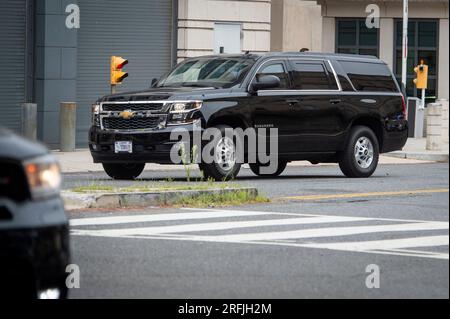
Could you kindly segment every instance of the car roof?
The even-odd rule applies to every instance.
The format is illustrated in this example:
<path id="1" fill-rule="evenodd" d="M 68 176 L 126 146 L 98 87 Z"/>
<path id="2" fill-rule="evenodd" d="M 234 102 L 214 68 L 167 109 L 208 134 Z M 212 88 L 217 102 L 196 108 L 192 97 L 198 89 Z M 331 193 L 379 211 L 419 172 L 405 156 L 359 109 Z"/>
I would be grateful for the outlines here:
<path id="1" fill-rule="evenodd" d="M 308 51 L 306 52 L 270 52 L 258 54 L 251 53 L 235 54 L 219 54 L 196 57 L 197 58 L 219 58 L 219 57 L 232 59 L 233 58 L 246 58 L 254 60 L 257 60 L 261 58 L 280 57 L 287 57 L 294 58 L 292 57 L 305 58 L 318 58 L 331 60 L 348 61 L 362 62 L 377 63 L 381 63 L 386 64 L 375 56 L 367 55 L 345 54 L 336 53 L 332 53 L 312 52 Z"/>

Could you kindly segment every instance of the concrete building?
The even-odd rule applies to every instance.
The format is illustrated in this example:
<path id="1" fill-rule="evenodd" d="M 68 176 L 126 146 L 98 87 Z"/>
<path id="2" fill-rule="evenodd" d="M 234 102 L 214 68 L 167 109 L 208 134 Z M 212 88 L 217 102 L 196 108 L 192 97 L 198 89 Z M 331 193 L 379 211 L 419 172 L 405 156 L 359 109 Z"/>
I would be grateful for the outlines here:
<path id="1" fill-rule="evenodd" d="M 25 102 L 38 103 L 38 138 L 54 149 L 59 147 L 59 102 L 77 102 L 77 147 L 87 146 L 87 132 L 90 125 L 90 106 L 99 97 L 109 93 L 109 64 L 111 55 L 123 56 L 129 60 L 126 70 L 130 75 L 117 91 L 142 89 L 150 86 L 151 80 L 164 74 L 178 61 L 186 57 L 222 52 L 229 53 L 250 51 L 255 52 L 265 52 L 270 50 L 270 0 L 237 0 L 227 1 L 205 0 L 10 0 L 1 0 L 0 5 L 0 59 L 5 62 L 0 79 L 0 124 L 16 131 L 21 132 L 21 104 Z M 69 28 L 66 22 L 74 5 L 78 5 L 80 16 L 80 28 Z"/>
<path id="2" fill-rule="evenodd" d="M 402 0 L 321 0 L 317 1 L 283 0 L 272 0 L 272 40 L 271 49 L 279 51 L 296 50 L 306 47 L 314 51 L 376 55 L 387 63 L 398 77 L 401 78 L 402 8 Z M 415 76 L 413 69 L 422 58 L 430 66 L 429 75 L 429 88 L 427 92 L 430 101 L 436 98 L 449 99 L 449 0 L 409 0 L 409 46 L 407 96 L 418 96 L 412 82 Z M 376 4 L 380 10 L 380 28 L 367 29 L 365 22 L 368 15 L 367 7 L 372 4 Z"/>
<path id="3" fill-rule="evenodd" d="M 179 0 L 178 29 L 178 59 L 189 57 L 223 52 L 228 53 L 239 53 L 247 51 L 256 52 L 266 52 L 270 50 L 270 46 L 271 0 L 265 0 L 217 1 L 217 0 Z"/>

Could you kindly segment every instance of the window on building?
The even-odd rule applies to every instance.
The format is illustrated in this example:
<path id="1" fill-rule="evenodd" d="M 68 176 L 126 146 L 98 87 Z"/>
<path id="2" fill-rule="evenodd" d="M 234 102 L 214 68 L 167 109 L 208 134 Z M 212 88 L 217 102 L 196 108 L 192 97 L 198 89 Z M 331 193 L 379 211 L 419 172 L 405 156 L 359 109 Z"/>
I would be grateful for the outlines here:
<path id="1" fill-rule="evenodd" d="M 293 75 L 294 89 L 301 90 L 326 90 L 331 89 L 329 78 L 326 70 L 323 64 L 319 62 L 315 63 L 305 62 L 296 62 L 293 64 L 294 68 Z"/>
<path id="2" fill-rule="evenodd" d="M 377 56 L 379 56 L 379 29 L 375 28 L 370 29 L 366 27 L 366 19 L 342 19 L 336 19 L 336 53 L 356 54 Z"/>
<path id="3" fill-rule="evenodd" d="M 427 103 L 432 101 L 436 98 L 437 78 L 437 71 L 438 67 L 437 63 L 438 45 L 438 22 L 435 20 L 410 19 L 408 26 L 408 52 L 407 75 L 407 96 L 421 97 L 421 90 L 416 90 L 413 81 L 415 77 L 414 67 L 419 64 L 422 59 L 429 67 L 429 78 L 427 93 L 428 98 Z M 395 73 L 399 83 L 401 82 L 402 64 L 402 20 L 396 20 L 396 25 L 395 42 L 396 48 L 394 64 Z"/>

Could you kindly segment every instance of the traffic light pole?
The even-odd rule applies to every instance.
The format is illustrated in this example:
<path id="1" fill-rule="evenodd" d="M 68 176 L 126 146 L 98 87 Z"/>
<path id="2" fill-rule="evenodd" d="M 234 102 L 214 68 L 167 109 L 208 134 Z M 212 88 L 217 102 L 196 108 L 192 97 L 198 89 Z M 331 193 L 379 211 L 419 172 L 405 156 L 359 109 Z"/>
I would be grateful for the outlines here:
<path id="1" fill-rule="evenodd" d="M 116 85 L 115 84 L 111 84 L 111 94 L 116 94 Z"/>
<path id="2" fill-rule="evenodd" d="M 425 103 L 426 89 L 422 89 L 421 105 L 421 107 L 420 105 L 421 109 L 425 109 Z"/>
<path id="3" fill-rule="evenodd" d="M 408 0 L 403 0 L 403 24 L 402 57 L 402 90 L 405 97 L 406 98 L 407 75 L 407 69 L 408 47 Z"/>

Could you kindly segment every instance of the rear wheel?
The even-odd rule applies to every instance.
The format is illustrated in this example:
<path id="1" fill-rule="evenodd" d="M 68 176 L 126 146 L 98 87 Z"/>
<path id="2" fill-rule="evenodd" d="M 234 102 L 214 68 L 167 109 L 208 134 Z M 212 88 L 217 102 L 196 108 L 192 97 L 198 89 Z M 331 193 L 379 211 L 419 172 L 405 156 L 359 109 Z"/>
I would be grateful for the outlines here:
<path id="1" fill-rule="evenodd" d="M 269 173 L 263 172 L 265 171 L 260 168 L 266 167 L 266 168 L 270 166 L 268 164 L 254 163 L 250 163 L 249 165 L 251 170 L 255 175 L 260 176 L 266 176 L 268 177 L 273 176 L 271 177 L 279 176 L 285 169 L 287 165 L 287 161 L 279 161 L 277 166 L 276 171 Z"/>
<path id="2" fill-rule="evenodd" d="M 141 174 L 145 167 L 145 163 L 102 163 L 103 167 L 108 176 L 114 179 L 119 180 L 132 180 L 136 178 Z"/>
<path id="3" fill-rule="evenodd" d="M 339 165 L 343 173 L 348 177 L 356 178 L 365 177 L 370 177 L 375 171 L 377 167 L 379 158 L 379 145 L 377 137 L 370 128 L 363 126 L 356 126 L 351 130 L 349 139 L 345 149 L 340 155 L 339 161 Z"/>

